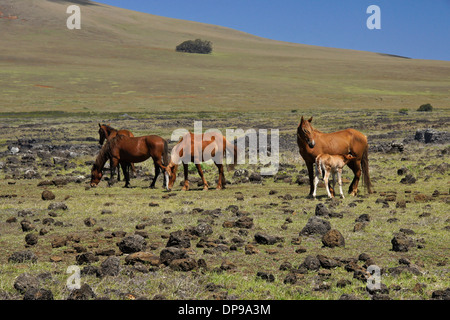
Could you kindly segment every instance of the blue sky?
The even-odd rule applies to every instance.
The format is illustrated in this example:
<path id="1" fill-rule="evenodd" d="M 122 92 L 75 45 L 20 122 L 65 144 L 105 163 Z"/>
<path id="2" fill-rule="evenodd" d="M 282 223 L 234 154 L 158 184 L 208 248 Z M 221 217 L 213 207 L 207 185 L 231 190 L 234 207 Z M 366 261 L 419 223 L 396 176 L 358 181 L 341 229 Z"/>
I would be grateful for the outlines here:
<path id="1" fill-rule="evenodd" d="M 419 59 L 450 60 L 450 0 L 300 0 L 93 0 L 101 3 L 162 16 L 206 23 L 228 27 L 263 37 L 277 40 L 321 46 L 369 51 L 398 55 Z M 369 30 L 365 24 L 370 15 L 365 12 L 370 5 L 378 5 L 381 12 L 381 30 Z"/>

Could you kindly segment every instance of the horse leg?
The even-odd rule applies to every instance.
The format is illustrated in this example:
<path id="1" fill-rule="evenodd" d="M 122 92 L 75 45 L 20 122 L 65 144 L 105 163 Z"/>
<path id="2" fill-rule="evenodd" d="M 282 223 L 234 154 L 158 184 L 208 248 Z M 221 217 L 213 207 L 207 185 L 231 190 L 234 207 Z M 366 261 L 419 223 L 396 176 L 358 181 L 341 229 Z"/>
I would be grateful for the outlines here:
<path id="1" fill-rule="evenodd" d="M 108 186 L 112 186 L 114 183 L 114 174 L 116 170 L 120 166 L 119 161 L 117 158 L 112 158 L 110 161 L 110 166 L 111 178 L 109 182 L 108 180 Z"/>
<path id="2" fill-rule="evenodd" d="M 308 171 L 309 180 L 310 186 L 310 190 L 309 194 L 307 198 L 314 198 L 314 167 L 314 162 L 306 162 L 307 167 Z"/>
<path id="3" fill-rule="evenodd" d="M 155 175 L 153 180 L 150 186 L 150 188 L 154 189 L 155 187 L 156 181 L 159 175 L 160 171 L 160 167 L 156 160 L 154 160 L 155 171 Z"/>
<path id="4" fill-rule="evenodd" d="M 131 168 L 133 173 L 133 178 L 137 177 L 136 176 L 135 174 L 136 174 L 134 163 L 130 163 Z"/>
<path id="5" fill-rule="evenodd" d="M 337 173 L 338 177 L 338 181 L 340 192 L 341 198 L 344 199 L 345 197 L 343 193 L 342 186 L 342 169 L 339 169 Z"/>
<path id="6" fill-rule="evenodd" d="M 129 188 L 130 186 L 129 166 L 129 164 L 127 163 L 122 163 L 121 165 L 125 181 L 125 185 L 124 188 Z"/>
<path id="7" fill-rule="evenodd" d="M 333 197 L 330 191 L 329 186 L 329 180 L 330 172 L 328 171 L 326 171 L 324 177 L 324 182 L 326 187 L 327 193 L 329 198 L 332 198 Z"/>
<path id="8" fill-rule="evenodd" d="M 336 175 L 335 171 L 332 171 L 332 182 L 330 184 L 330 192 L 334 198 L 335 195 L 335 187 L 336 181 L 335 177 Z"/>
<path id="9" fill-rule="evenodd" d="M 314 190 L 312 195 L 315 199 L 316 196 L 317 186 L 319 182 L 319 175 L 322 174 L 318 171 L 320 170 L 318 165 L 316 163 L 315 167 L 315 171 L 314 184 Z"/>
<path id="10" fill-rule="evenodd" d="M 361 174 L 361 161 L 352 161 L 347 164 L 350 167 L 354 174 L 354 177 L 352 182 L 349 187 L 349 194 L 356 197 L 358 185 Z"/>
<path id="11" fill-rule="evenodd" d="M 202 180 L 203 184 L 203 190 L 208 190 L 209 187 L 207 182 L 204 176 L 201 166 L 201 164 L 197 163 L 196 165 L 195 163 L 198 172 Z"/>
<path id="12" fill-rule="evenodd" d="M 225 184 L 224 186 L 225 180 L 224 173 L 223 164 L 216 164 L 217 168 L 218 166 L 219 173 L 219 177 L 218 184 L 216 188 L 217 190 L 224 189 L 225 189 Z"/>
<path id="13" fill-rule="evenodd" d="M 189 190 L 189 186 L 188 173 L 188 164 L 183 163 L 184 175 L 184 185 L 182 189 L 184 191 L 185 191 Z"/>

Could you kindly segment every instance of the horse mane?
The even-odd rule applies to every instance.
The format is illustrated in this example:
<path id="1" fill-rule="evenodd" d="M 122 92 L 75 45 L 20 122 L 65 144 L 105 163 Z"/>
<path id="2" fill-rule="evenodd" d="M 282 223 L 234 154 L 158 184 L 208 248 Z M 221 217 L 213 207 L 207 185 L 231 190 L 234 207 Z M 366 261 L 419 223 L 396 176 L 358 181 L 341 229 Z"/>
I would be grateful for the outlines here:
<path id="1" fill-rule="evenodd" d="M 105 124 L 102 124 L 102 126 L 103 126 L 109 131 L 117 131 L 117 130 L 109 125 Z"/>
<path id="2" fill-rule="evenodd" d="M 107 160 L 111 158 L 111 142 L 113 139 L 110 141 L 107 141 L 100 150 L 98 155 L 93 166 L 95 168 L 99 169 L 99 170 L 103 169 L 104 165 L 105 164 Z"/>

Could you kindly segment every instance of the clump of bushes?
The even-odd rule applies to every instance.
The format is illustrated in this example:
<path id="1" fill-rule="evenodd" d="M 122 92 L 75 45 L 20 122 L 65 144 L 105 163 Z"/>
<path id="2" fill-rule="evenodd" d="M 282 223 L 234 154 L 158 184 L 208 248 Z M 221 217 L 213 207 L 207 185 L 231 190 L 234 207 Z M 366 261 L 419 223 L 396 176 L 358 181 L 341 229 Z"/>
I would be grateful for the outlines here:
<path id="1" fill-rule="evenodd" d="M 181 52 L 193 53 L 206 54 L 210 54 L 212 51 L 212 44 L 211 42 L 206 40 L 197 39 L 195 40 L 191 40 L 185 41 L 176 47 L 176 51 Z"/>
<path id="2" fill-rule="evenodd" d="M 431 104 L 429 103 L 425 104 L 424 104 L 419 107 L 417 111 L 426 112 L 431 112 L 433 108 Z"/>

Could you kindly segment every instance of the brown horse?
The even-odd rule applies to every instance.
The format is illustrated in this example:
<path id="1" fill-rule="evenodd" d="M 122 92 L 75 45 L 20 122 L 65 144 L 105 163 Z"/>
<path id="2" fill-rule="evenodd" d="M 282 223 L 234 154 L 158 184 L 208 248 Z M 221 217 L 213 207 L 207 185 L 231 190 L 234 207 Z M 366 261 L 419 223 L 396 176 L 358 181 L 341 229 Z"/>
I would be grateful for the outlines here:
<path id="1" fill-rule="evenodd" d="M 113 139 L 117 134 L 124 135 L 130 137 L 134 137 L 133 133 L 130 131 L 125 129 L 119 130 L 113 128 L 109 125 L 103 124 L 98 123 L 99 127 L 99 144 L 102 146 L 105 140 L 107 141 Z M 118 181 L 120 181 L 120 169 L 118 166 L 117 170 L 118 176 Z M 135 168 L 133 163 L 130 164 L 133 173 L 135 172 Z M 113 173 L 111 170 L 111 180 L 113 176 Z M 127 170 L 129 168 L 128 164 L 127 166 Z"/>
<path id="2" fill-rule="evenodd" d="M 155 167 L 155 176 L 150 186 L 153 189 L 157 179 L 161 170 L 165 173 L 168 160 L 168 145 L 166 140 L 159 136 L 153 135 L 138 137 L 129 137 L 122 135 L 118 135 L 107 142 L 100 151 L 92 168 L 91 175 L 91 187 L 97 186 L 102 177 L 102 172 L 105 162 L 111 160 L 111 169 L 112 173 L 119 165 L 121 165 L 126 182 L 125 187 L 129 187 L 129 176 L 127 168 L 127 164 L 143 162 L 151 157 L 153 159 Z M 164 184 L 167 188 L 167 174 L 165 174 Z"/>
<path id="3" fill-rule="evenodd" d="M 372 193 L 372 186 L 369 175 L 368 158 L 368 144 L 366 136 L 360 132 L 351 128 L 336 132 L 330 133 L 323 133 L 311 126 L 312 117 L 307 121 L 302 117 L 297 129 L 297 143 L 299 147 L 299 152 L 305 161 L 308 171 L 310 183 L 310 190 L 309 197 L 313 197 L 314 189 L 314 165 L 316 157 L 320 154 L 345 155 L 351 153 L 356 158 L 346 163 L 354 173 L 354 177 L 349 187 L 349 193 L 354 196 L 357 194 L 359 180 L 362 172 L 363 176 L 363 181 L 367 189 L 368 193 Z M 332 193 L 334 196 L 334 189 Z"/>
<path id="4" fill-rule="evenodd" d="M 225 189 L 225 179 L 223 167 L 223 162 L 224 154 L 228 149 L 228 152 L 233 154 L 234 162 L 230 166 L 232 169 L 237 162 L 237 147 L 233 144 L 226 140 L 224 136 L 219 133 L 208 133 L 200 134 L 186 133 L 173 148 L 171 154 L 171 160 L 167 168 L 167 172 L 169 177 L 168 190 L 171 190 L 176 179 L 178 166 L 182 161 L 184 170 L 184 185 L 182 190 L 189 191 L 188 168 L 188 164 L 193 161 L 203 182 L 203 189 L 207 191 L 209 187 L 205 178 L 201 167 L 201 163 L 212 159 L 217 167 L 219 172 L 219 179 L 216 189 Z"/>

